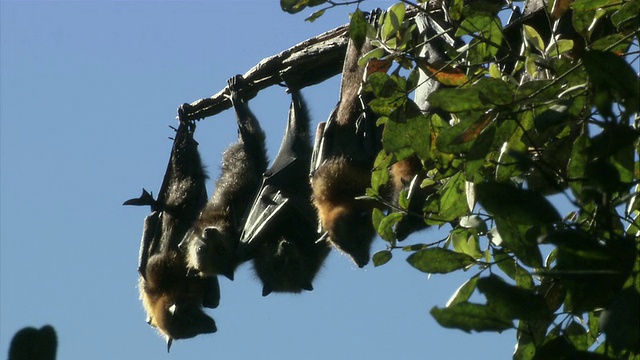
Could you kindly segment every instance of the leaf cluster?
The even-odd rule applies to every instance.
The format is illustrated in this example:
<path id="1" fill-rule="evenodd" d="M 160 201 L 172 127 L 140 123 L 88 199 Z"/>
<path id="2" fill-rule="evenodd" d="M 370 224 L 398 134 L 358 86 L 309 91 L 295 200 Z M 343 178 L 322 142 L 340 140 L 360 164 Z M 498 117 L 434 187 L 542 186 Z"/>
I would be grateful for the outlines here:
<path id="1" fill-rule="evenodd" d="M 372 256 L 376 267 L 390 261 L 398 248 L 410 254 L 406 261 L 417 270 L 431 274 L 445 274 L 462 269 L 472 274 L 444 307 L 431 308 L 431 314 L 441 326 L 466 331 L 494 331 L 517 329 L 515 359 L 571 358 L 640 358 L 640 185 L 640 140 L 638 58 L 639 0 L 556 0 L 506 25 L 504 13 L 518 13 L 501 2 L 450 0 L 442 10 L 428 10 L 428 16 L 438 19 L 444 30 L 431 37 L 418 30 L 408 9 L 426 13 L 426 8 L 398 3 L 388 9 L 376 30 L 365 31 L 377 47 L 361 60 L 376 59 L 396 64 L 387 72 L 374 72 L 367 80 L 367 88 L 375 97 L 368 105 L 378 117 L 383 149 L 376 160 L 368 196 L 387 202 L 388 210 L 375 210 L 371 221 L 388 248 Z M 409 157 L 418 157 L 425 176 L 409 185 L 396 199 L 383 199 L 391 165 Z M 396 229 L 399 222 L 407 218 L 420 218 L 426 226 L 450 227 L 449 235 L 440 241 L 399 245 Z M 436 38 L 454 38 L 439 48 L 444 58 L 437 61 L 421 56 L 421 49 Z M 282 1 L 283 9 L 293 13 L 309 6 L 338 4 L 330 1 Z M 431 89 L 425 104 L 412 95 L 427 86 Z M 486 302 L 471 302 L 473 294 L 486 298 Z M 417 213 L 412 201 L 421 204 Z"/>

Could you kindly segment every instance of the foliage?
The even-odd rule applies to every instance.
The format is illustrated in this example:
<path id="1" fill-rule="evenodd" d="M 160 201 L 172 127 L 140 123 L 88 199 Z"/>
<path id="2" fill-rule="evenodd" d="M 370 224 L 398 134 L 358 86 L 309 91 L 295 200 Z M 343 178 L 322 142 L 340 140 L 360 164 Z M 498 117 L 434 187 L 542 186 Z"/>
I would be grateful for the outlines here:
<path id="1" fill-rule="evenodd" d="M 392 60 L 398 65 L 388 73 L 373 73 L 366 88 L 376 96 L 369 106 L 379 117 L 378 123 L 384 127 L 382 151 L 377 161 L 368 195 L 386 204 L 390 211 L 374 211 L 374 224 L 389 248 L 372 256 L 376 267 L 390 261 L 397 248 L 412 253 L 406 260 L 418 271 L 441 275 L 461 269 L 472 274 L 444 307 L 431 308 L 431 314 L 441 326 L 469 331 L 517 330 L 515 359 L 573 358 L 617 358 L 640 359 L 640 223 L 638 216 L 640 209 L 640 137 L 638 64 L 639 0 L 551 0 L 541 19 L 533 17 L 506 27 L 502 20 L 511 9 L 504 2 L 450 0 L 445 9 L 430 13 L 448 25 L 457 45 L 442 48 L 446 61 L 431 61 L 420 55 L 420 49 L 433 38 L 418 32 L 404 2 L 390 7 L 376 29 L 370 28 L 367 35 L 378 48 L 365 57 Z M 387 166 L 411 156 L 418 156 L 426 175 L 415 186 L 436 188 L 421 199 L 412 199 L 407 190 L 391 201 L 381 196 L 388 181 Z M 422 219 L 427 226 L 451 226 L 449 236 L 435 243 L 400 245 L 395 234 L 397 223 L 411 217 Z M 330 1 L 281 0 L 282 9 L 294 13 L 311 6 L 326 6 L 309 17 L 311 21 L 338 3 Z M 428 112 L 411 98 L 428 81 L 438 81 L 439 89 L 428 96 Z M 409 211 L 409 201 L 421 201 L 421 213 Z M 486 303 L 471 301 L 480 298 L 483 294 Z"/>

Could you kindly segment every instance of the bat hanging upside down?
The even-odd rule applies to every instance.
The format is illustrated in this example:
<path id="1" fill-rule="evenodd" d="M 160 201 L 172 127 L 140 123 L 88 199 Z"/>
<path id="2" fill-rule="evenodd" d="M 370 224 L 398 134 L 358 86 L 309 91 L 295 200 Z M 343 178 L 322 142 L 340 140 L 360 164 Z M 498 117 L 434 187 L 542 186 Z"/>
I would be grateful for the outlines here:
<path id="1" fill-rule="evenodd" d="M 202 307 L 214 308 L 218 306 L 220 299 L 220 291 L 217 277 L 203 278 L 189 275 L 185 257 L 179 249 L 178 245 L 204 206 L 207 200 L 205 184 L 206 177 L 193 135 L 195 128 L 195 123 L 182 120 L 185 111 L 181 106 L 179 110 L 180 123 L 176 132 L 169 162 L 157 201 L 145 189 L 139 198 L 126 201 L 123 205 L 150 205 L 152 213 L 145 218 L 141 244 L 138 269 L 140 276 L 139 283 L 140 297 L 147 313 L 147 322 L 158 330 L 167 339 L 167 350 L 170 349 L 173 339 L 184 339 L 207 333 L 214 333 L 217 329 L 214 320 L 203 312 Z"/>
<path id="2" fill-rule="evenodd" d="M 223 275 L 233 280 L 235 269 L 240 261 L 237 255 L 238 243 L 244 224 L 246 214 L 252 203 L 268 164 L 265 145 L 265 135 L 258 121 L 240 95 L 239 90 L 246 87 L 245 80 L 238 75 L 228 80 L 228 88 L 237 119 L 238 127 L 238 141 L 230 146 L 223 154 L 221 174 L 216 184 L 215 192 L 194 224 L 184 238 L 179 247 L 185 252 L 189 267 L 196 270 L 201 276 Z"/>
<path id="3" fill-rule="evenodd" d="M 247 218 L 240 241 L 239 252 L 241 259 L 253 259 L 254 269 L 263 286 L 262 295 L 266 296 L 272 292 L 299 292 L 313 289 L 312 282 L 329 252 L 329 248 L 325 242 L 318 243 L 317 217 L 311 202 L 311 189 L 308 178 L 308 174 L 312 153 L 311 138 L 309 132 L 309 117 L 306 105 L 298 89 L 290 89 L 292 98 L 286 130 L 279 150 L 269 170 L 264 174 L 261 187 L 256 196 Z"/>

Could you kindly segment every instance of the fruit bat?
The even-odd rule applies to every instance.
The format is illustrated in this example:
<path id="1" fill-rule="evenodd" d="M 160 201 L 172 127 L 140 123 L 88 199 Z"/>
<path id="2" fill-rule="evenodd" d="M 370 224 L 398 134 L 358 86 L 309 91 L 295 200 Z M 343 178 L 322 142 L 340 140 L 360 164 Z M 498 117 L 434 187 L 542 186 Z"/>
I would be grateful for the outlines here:
<path id="1" fill-rule="evenodd" d="M 236 114 L 238 126 L 238 141 L 230 146 L 223 154 L 221 174 L 216 184 L 215 192 L 196 221 L 186 235 L 180 246 L 186 255 L 189 267 L 194 269 L 203 276 L 221 274 L 233 280 L 235 269 L 239 262 L 237 254 L 238 243 L 244 224 L 244 219 L 259 187 L 268 163 L 265 144 L 266 137 L 257 120 L 239 93 L 240 89 L 247 89 L 247 84 L 240 74 L 228 80 L 229 96 Z"/>
<path id="2" fill-rule="evenodd" d="M 380 146 L 379 135 L 375 127 L 375 122 L 367 106 L 369 99 L 362 89 L 365 76 L 365 67 L 358 66 L 358 59 L 373 48 L 368 40 L 359 47 L 350 39 L 344 63 L 339 101 L 326 123 L 321 123 L 316 134 L 322 138 L 316 141 L 312 163 L 311 178 L 313 203 L 317 210 L 321 228 L 326 231 L 331 245 L 350 256 L 360 268 L 369 262 L 371 244 L 375 235 L 370 213 L 376 205 L 372 200 L 358 200 L 357 197 L 364 196 L 370 182 L 373 163 Z M 380 14 L 379 10 L 370 15 L 370 21 L 374 23 Z"/>
<path id="3" fill-rule="evenodd" d="M 315 243 L 319 236 L 317 229 L 317 217 L 311 202 L 311 190 L 308 175 L 312 151 L 309 129 L 309 117 L 306 105 L 299 91 L 291 90 L 292 100 L 286 130 L 279 150 L 271 166 L 264 174 L 261 187 L 257 194 L 247 217 L 238 250 L 240 258 L 253 260 L 254 269 L 263 286 L 262 296 L 266 296 L 272 292 L 292 292 L 297 293 L 303 290 L 313 290 L 312 281 L 319 270 L 329 251 L 329 247 L 324 243 Z"/>
<path id="4" fill-rule="evenodd" d="M 55 330 L 51 325 L 46 325 L 39 329 L 32 327 L 25 327 L 17 332 L 12 339 L 10 343 L 8 360 L 55 360 L 58 342 Z"/>
<path id="5" fill-rule="evenodd" d="M 152 213 L 145 218 L 140 249 L 138 270 L 140 275 L 139 283 L 140 297 L 147 314 L 147 322 L 158 330 L 167 340 L 167 350 L 169 350 L 173 339 L 184 339 L 207 333 L 214 333 L 217 329 L 214 320 L 203 312 L 202 307 L 214 308 L 219 305 L 220 293 L 217 277 L 203 278 L 189 275 L 185 257 L 179 249 L 178 245 L 204 206 L 207 200 L 205 184 L 206 178 L 193 134 L 195 130 L 195 123 L 182 120 L 185 112 L 184 105 L 179 110 L 180 123 L 176 131 L 169 163 L 156 201 L 145 189 L 139 198 L 126 201 L 123 205 L 150 205 Z"/>

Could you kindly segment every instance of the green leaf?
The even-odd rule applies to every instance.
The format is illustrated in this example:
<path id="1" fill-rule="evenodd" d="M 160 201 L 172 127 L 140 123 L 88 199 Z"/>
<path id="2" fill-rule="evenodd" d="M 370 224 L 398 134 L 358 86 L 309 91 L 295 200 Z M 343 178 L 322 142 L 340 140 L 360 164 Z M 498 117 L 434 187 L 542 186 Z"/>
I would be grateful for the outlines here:
<path id="1" fill-rule="evenodd" d="M 393 80 L 389 74 L 382 72 L 377 72 L 370 75 L 367 82 L 370 87 L 376 98 L 387 98 L 391 97 L 398 98 L 398 94 L 397 83 Z M 392 112 L 382 113 L 387 116 Z M 395 100 L 401 103 L 403 102 L 399 100 Z"/>
<path id="2" fill-rule="evenodd" d="M 600 320 L 600 316 L 601 312 L 599 311 L 588 312 L 588 331 L 590 335 L 589 338 L 589 346 L 593 345 L 600 334 L 599 327 Z"/>
<path id="3" fill-rule="evenodd" d="M 607 7 L 607 6 L 615 4 L 620 3 L 620 0 L 576 0 L 571 7 L 575 10 L 595 10 L 599 8 Z"/>
<path id="4" fill-rule="evenodd" d="M 385 250 L 378 252 L 374 254 L 372 258 L 374 266 L 377 267 L 382 265 L 386 263 L 391 260 L 392 256 L 392 255 L 391 251 Z"/>
<path id="5" fill-rule="evenodd" d="M 377 208 L 374 208 L 372 212 L 372 223 L 374 227 L 374 228 L 378 229 L 380 226 L 380 224 L 386 215 L 383 211 Z"/>
<path id="6" fill-rule="evenodd" d="M 352 14 L 349 29 L 349 38 L 353 41 L 356 48 L 360 49 L 364 43 L 366 39 L 367 29 L 367 21 L 362 11 L 358 7 L 355 12 Z"/>
<path id="7" fill-rule="evenodd" d="M 513 100 L 514 88 L 513 86 L 500 79 L 490 78 L 482 78 L 476 83 L 468 87 L 455 89 L 447 88 L 440 89 L 432 93 L 428 97 L 428 101 L 431 106 L 439 108 L 449 112 L 458 112 L 474 110 L 483 110 L 492 109 L 497 106 L 510 104 Z"/>
<path id="8" fill-rule="evenodd" d="M 489 307 L 484 305 L 462 302 L 449 307 L 443 308 L 435 307 L 431 309 L 430 313 L 441 326 L 448 328 L 454 328 L 462 330 L 466 332 L 477 331 L 492 331 L 501 332 L 507 329 L 513 328 L 513 323 L 508 319 L 501 318 L 496 314 L 494 310 Z"/>
<path id="9" fill-rule="evenodd" d="M 542 53 L 545 49 L 544 42 L 542 38 L 538 32 L 532 27 L 528 25 L 523 25 L 525 37 L 527 41 L 529 41 L 536 49 Z"/>
<path id="10" fill-rule="evenodd" d="M 533 359 L 535 352 L 535 344 L 532 342 L 522 342 L 518 341 L 513 357 L 514 360 L 529 360 Z"/>
<path id="11" fill-rule="evenodd" d="M 498 266 L 506 275 L 512 279 L 516 280 L 516 265 L 517 263 L 515 259 L 505 251 L 499 248 L 495 247 L 493 249 L 493 256 L 495 261 Z"/>
<path id="12" fill-rule="evenodd" d="M 385 15 L 383 23 L 381 27 L 381 36 L 384 41 L 394 36 L 399 30 L 402 23 L 404 19 L 406 8 L 403 3 L 397 3 L 389 7 Z"/>
<path id="13" fill-rule="evenodd" d="M 467 35 L 479 32 L 486 30 L 492 23 L 494 18 L 492 14 L 484 12 L 475 12 L 475 13 L 467 15 L 456 31 L 455 35 L 456 37 L 460 36 Z"/>
<path id="14" fill-rule="evenodd" d="M 495 117 L 491 112 L 487 114 L 483 114 L 477 119 L 472 117 L 463 120 L 454 126 L 444 130 L 440 133 L 436 139 L 436 148 L 440 151 L 446 153 L 464 153 L 469 151 L 472 149 L 475 142 L 483 133 L 486 128 L 491 125 Z"/>
<path id="15" fill-rule="evenodd" d="M 416 252 L 408 257 L 407 260 L 414 268 L 426 273 L 434 273 L 445 274 L 468 266 L 475 263 L 474 259 L 468 255 L 441 248 L 428 248 Z"/>
<path id="16" fill-rule="evenodd" d="M 623 34 L 616 33 L 601 38 L 594 41 L 590 48 L 593 50 L 608 51 L 612 52 L 616 54 L 621 54 L 629 49 L 632 39 L 623 35 Z"/>
<path id="17" fill-rule="evenodd" d="M 466 228 L 475 229 L 477 233 L 482 234 L 487 233 L 488 229 L 486 222 L 478 215 L 473 215 L 469 216 L 465 216 L 460 219 L 460 226 Z"/>
<path id="18" fill-rule="evenodd" d="M 569 339 L 576 349 L 581 350 L 587 350 L 588 346 L 588 337 L 586 329 L 581 325 L 575 321 L 571 321 L 567 327 L 566 325 L 565 331 L 565 335 L 567 335 Z"/>
<path id="19" fill-rule="evenodd" d="M 396 239 L 395 234 L 393 231 L 393 226 L 397 223 L 403 218 L 403 214 L 399 212 L 393 212 L 382 219 L 379 224 L 377 228 L 378 233 L 383 240 L 390 242 L 394 241 Z"/>
<path id="20" fill-rule="evenodd" d="M 475 275 L 459 287 L 447 303 L 446 306 L 448 308 L 457 304 L 467 302 L 475 290 L 476 288 L 479 277 L 479 275 Z"/>
<path id="21" fill-rule="evenodd" d="M 572 50 L 574 45 L 573 40 L 560 39 L 550 44 L 546 51 L 547 54 L 552 57 L 557 57 L 562 54 L 566 53 Z"/>
<path id="22" fill-rule="evenodd" d="M 309 0 L 280 0 L 280 5 L 282 10 L 291 14 L 295 14 L 301 11 L 307 7 L 307 4 Z"/>
<path id="23" fill-rule="evenodd" d="M 476 184 L 475 189 L 477 199 L 488 212 L 507 221 L 519 224 L 536 225 L 549 224 L 561 221 L 561 217 L 555 208 L 545 197 L 534 191 L 516 188 L 515 186 L 505 183 L 499 183 L 490 181 Z"/>
<path id="24" fill-rule="evenodd" d="M 491 63 L 489 67 L 489 75 L 493 78 L 500 79 L 502 76 L 502 74 L 499 67 L 497 63 Z"/>
<path id="25" fill-rule="evenodd" d="M 627 113 L 632 113 L 637 112 L 640 108 L 640 90 L 638 84 L 638 79 L 632 67 L 622 58 L 610 52 L 594 51 L 588 51 L 584 53 L 582 60 L 586 70 L 596 90 L 605 94 L 613 100 L 620 101 L 625 106 Z"/>
<path id="26" fill-rule="evenodd" d="M 390 178 L 389 171 L 388 169 L 394 157 L 383 150 L 379 152 L 379 153 L 374 162 L 374 169 L 371 174 L 372 178 L 371 181 L 372 191 L 367 190 L 367 195 L 373 197 L 380 196 L 379 192 L 381 187 L 385 186 L 388 182 Z"/>
<path id="27" fill-rule="evenodd" d="M 502 240 L 502 246 L 511 250 L 518 258 L 525 265 L 536 268 L 542 267 L 542 256 L 535 237 L 529 235 L 528 233 L 531 228 L 531 225 L 520 225 L 508 220 L 504 220 L 503 218 L 496 216 L 494 220 L 499 234 Z"/>
<path id="28" fill-rule="evenodd" d="M 569 160 L 567 174 L 570 180 L 574 180 L 569 182 L 569 185 L 573 191 L 574 195 L 578 198 L 581 198 L 583 182 L 581 179 L 585 176 L 586 168 L 589 158 L 587 151 L 586 151 L 589 145 L 589 135 L 585 133 L 579 136 L 575 141 L 572 150 L 571 156 Z"/>
<path id="29" fill-rule="evenodd" d="M 554 244 L 558 247 L 556 265 L 549 273 L 553 277 L 560 279 L 567 289 L 567 296 L 565 302 L 565 309 L 573 313 L 580 313 L 607 306 L 614 295 L 620 291 L 632 270 L 635 259 L 635 246 L 632 240 L 618 239 L 609 239 L 607 243 L 603 245 L 598 239 L 582 231 L 574 230 L 558 230 L 546 236 L 544 241 Z"/>
<path id="30" fill-rule="evenodd" d="M 373 59 L 381 59 L 386 53 L 384 49 L 380 48 L 374 48 L 361 57 L 361 58 L 358 62 L 359 66 L 361 63 L 366 64 L 367 64 L 368 60 Z M 379 72 L 377 73 L 385 74 L 387 74 L 383 72 Z"/>
<path id="31" fill-rule="evenodd" d="M 536 80 L 532 81 L 528 81 L 519 86 L 516 92 L 515 96 L 518 101 L 524 104 L 539 104 L 545 101 L 557 101 L 558 94 L 562 89 L 562 82 L 554 80 Z"/>
<path id="32" fill-rule="evenodd" d="M 479 291 L 485 295 L 487 299 L 487 306 L 494 309 L 502 318 L 529 320 L 527 321 L 546 319 L 550 318 L 551 313 L 544 299 L 539 295 L 530 290 L 523 289 L 506 283 L 499 276 L 491 275 L 488 277 L 480 278 L 477 285 Z"/>
<path id="33" fill-rule="evenodd" d="M 322 9 L 313 13 L 308 17 L 304 20 L 311 23 L 318 19 L 319 18 L 325 13 L 326 9 Z"/>
<path id="34" fill-rule="evenodd" d="M 554 104 L 534 118 L 534 124 L 536 131 L 540 134 L 544 142 L 549 137 L 543 135 L 551 129 L 556 128 L 560 125 L 564 124 L 567 119 L 569 118 L 569 114 L 567 112 L 568 108 L 568 104 Z"/>
<path id="35" fill-rule="evenodd" d="M 473 110 L 482 110 L 487 108 L 487 105 L 482 102 L 479 98 L 477 89 L 466 88 L 456 89 L 442 88 L 428 95 L 427 101 L 431 106 L 442 109 L 448 112 L 459 112 Z"/>
<path id="36" fill-rule="evenodd" d="M 453 249 L 457 252 L 469 255 L 477 259 L 481 258 L 483 255 L 480 250 L 478 238 L 477 234 L 473 234 L 467 229 L 455 229 L 450 232 L 450 236 Z"/>
<path id="37" fill-rule="evenodd" d="M 591 34 L 592 29 L 590 29 L 590 26 L 596 17 L 596 10 L 573 10 L 572 21 L 573 26 L 577 33 L 583 36 L 584 38 L 589 39 Z"/>
<path id="38" fill-rule="evenodd" d="M 400 160 L 416 153 L 421 158 L 425 159 L 429 157 L 431 146 L 431 117 L 422 113 L 414 102 L 403 97 L 404 103 L 397 108 L 387 122 L 383 132 L 383 146 L 386 152 L 395 154 L 396 158 Z M 376 99 L 375 101 L 382 99 Z"/>
<path id="39" fill-rule="evenodd" d="M 640 338 L 640 295 L 634 288 L 627 288 L 615 296 L 609 305 L 600 317 L 600 328 L 606 335 L 607 339 L 616 350 L 620 350 L 631 349 L 637 346 L 638 339 Z"/>
<path id="40" fill-rule="evenodd" d="M 611 15 L 611 20 L 614 25 L 618 28 L 629 26 L 634 26 L 637 30 L 638 24 L 638 15 L 640 11 L 640 6 L 638 1 L 627 1 L 618 11 Z"/>
<path id="41" fill-rule="evenodd" d="M 466 183 L 463 172 L 459 172 L 447 180 L 440 190 L 440 208 L 439 217 L 447 221 L 456 219 L 467 213 L 467 209 L 465 187 Z"/>
<path id="42" fill-rule="evenodd" d="M 452 20 L 458 21 L 461 18 L 462 12 L 464 5 L 464 0 L 454 0 L 450 2 L 449 14 Z"/>
<path id="43" fill-rule="evenodd" d="M 566 290 L 561 281 L 559 281 L 550 277 L 543 277 L 540 285 L 537 291 L 538 293 L 543 295 L 546 302 L 551 311 L 557 311 L 563 303 L 566 296 Z"/>

